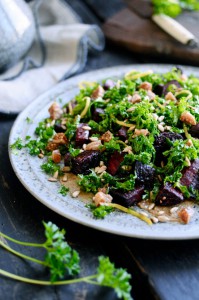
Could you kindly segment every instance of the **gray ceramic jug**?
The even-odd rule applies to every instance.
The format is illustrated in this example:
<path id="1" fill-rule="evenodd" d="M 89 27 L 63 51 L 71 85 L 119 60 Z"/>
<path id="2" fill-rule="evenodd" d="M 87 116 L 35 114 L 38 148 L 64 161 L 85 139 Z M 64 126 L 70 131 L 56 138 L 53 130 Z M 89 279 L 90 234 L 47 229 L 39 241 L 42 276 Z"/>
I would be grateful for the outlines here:
<path id="1" fill-rule="evenodd" d="M 15 63 L 27 52 L 31 45 L 33 41 L 35 33 L 35 28 L 33 15 L 31 10 L 27 4 L 22 0 L 0 0 L 0 73 Z"/>

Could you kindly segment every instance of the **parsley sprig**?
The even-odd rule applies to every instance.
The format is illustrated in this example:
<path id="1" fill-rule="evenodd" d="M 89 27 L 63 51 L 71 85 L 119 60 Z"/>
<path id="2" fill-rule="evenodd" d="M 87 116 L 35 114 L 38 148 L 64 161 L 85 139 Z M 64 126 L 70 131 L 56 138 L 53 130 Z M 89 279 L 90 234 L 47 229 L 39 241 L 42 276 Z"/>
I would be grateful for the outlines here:
<path id="1" fill-rule="evenodd" d="M 130 292 L 131 292 L 131 287 L 130 283 L 131 275 L 124 269 L 120 268 L 116 268 L 114 264 L 110 262 L 109 257 L 99 256 L 99 265 L 95 274 L 89 276 L 71 279 L 66 279 L 59 281 L 59 279 L 62 279 L 66 276 L 74 276 L 79 274 L 80 270 L 80 266 L 79 264 L 80 260 L 78 252 L 70 247 L 70 246 L 65 240 L 65 230 L 60 230 L 56 225 L 51 222 L 47 223 L 43 222 L 45 229 L 45 233 L 46 241 L 41 244 L 22 242 L 14 239 L 0 232 L 0 237 L 21 245 L 26 246 L 43 248 L 47 251 L 43 262 L 35 258 L 28 256 L 16 251 L 6 244 L 0 238 L 0 246 L 1 246 L 10 252 L 18 256 L 46 266 L 50 271 L 50 281 L 36 280 L 13 274 L 4 270 L 0 269 L 0 274 L 18 281 L 40 285 L 63 285 L 72 284 L 80 282 L 85 282 L 91 284 L 109 287 L 114 289 L 118 297 L 127 300 L 132 299 Z"/>
<path id="2" fill-rule="evenodd" d="M 199 4 L 198 0 L 166 0 L 168 1 L 162 0 L 152 0 L 154 11 L 155 14 L 164 14 L 174 18 L 181 14 L 183 10 L 188 10 L 192 11 L 199 10 Z"/>

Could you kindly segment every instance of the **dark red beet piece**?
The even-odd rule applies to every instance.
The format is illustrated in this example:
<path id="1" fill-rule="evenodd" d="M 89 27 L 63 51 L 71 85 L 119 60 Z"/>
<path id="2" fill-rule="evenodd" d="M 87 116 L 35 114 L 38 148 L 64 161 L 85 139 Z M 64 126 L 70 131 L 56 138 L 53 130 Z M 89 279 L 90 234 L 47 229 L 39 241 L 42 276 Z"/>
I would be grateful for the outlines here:
<path id="1" fill-rule="evenodd" d="M 88 126 L 88 124 L 84 123 L 80 123 L 78 126 L 77 130 L 76 131 L 76 136 L 75 140 L 76 146 L 80 146 L 81 147 L 84 143 L 88 143 L 89 141 L 89 130 L 87 130 L 83 129 L 84 126 Z"/>
<path id="2" fill-rule="evenodd" d="M 122 141 L 126 141 L 127 139 L 127 127 L 123 126 L 119 129 L 117 136 L 118 134 L 118 136 Z"/>
<path id="3" fill-rule="evenodd" d="M 143 164 L 139 161 L 136 161 L 135 166 L 135 171 L 137 176 L 136 181 L 137 184 L 142 185 L 147 189 L 150 190 L 152 190 L 154 185 L 155 175 L 155 169 L 150 166 L 146 165 L 147 164 Z"/>
<path id="4" fill-rule="evenodd" d="M 169 141 L 174 141 L 178 139 L 183 139 L 183 137 L 181 134 L 170 132 L 165 132 L 161 133 L 157 136 L 156 136 L 155 140 L 154 145 L 156 152 L 155 164 L 160 165 L 160 164 L 163 159 L 164 162 L 165 158 L 162 153 L 165 151 L 170 149 Z"/>
<path id="5" fill-rule="evenodd" d="M 199 159 L 197 159 L 192 162 L 191 166 L 187 167 L 183 170 L 183 174 L 180 180 L 180 183 L 185 186 L 190 187 L 192 187 L 194 189 L 199 189 Z"/>
<path id="6" fill-rule="evenodd" d="M 163 95 L 164 85 L 165 84 L 159 84 L 155 86 L 153 90 L 153 92 L 157 95 L 161 97 Z"/>
<path id="7" fill-rule="evenodd" d="M 95 150 L 87 150 L 72 158 L 71 163 L 71 172 L 75 174 L 88 174 L 91 172 L 90 169 L 95 167 L 99 165 L 100 159 L 100 152 Z"/>
<path id="8" fill-rule="evenodd" d="M 64 125 L 59 124 L 55 124 L 54 127 L 55 132 L 58 133 L 64 133 L 66 130 L 67 129 L 62 126 Z"/>
<path id="9" fill-rule="evenodd" d="M 161 97 L 161 96 L 165 96 L 169 91 L 169 87 L 173 85 L 177 88 L 181 88 L 181 87 L 180 83 L 176 80 L 173 80 L 169 81 L 167 84 L 163 85 L 165 84 L 160 84 L 156 85 L 154 89 L 153 88 L 153 92 L 157 95 Z"/>
<path id="10" fill-rule="evenodd" d="M 96 122 L 100 122 L 102 119 L 102 115 L 103 115 L 105 114 L 104 109 L 100 108 L 93 108 L 92 113 L 92 119 Z"/>
<path id="11" fill-rule="evenodd" d="M 189 131 L 189 132 L 191 135 L 192 136 L 196 138 L 199 138 L 199 123 L 197 123 L 197 124 L 191 127 Z"/>
<path id="12" fill-rule="evenodd" d="M 184 199 L 183 195 L 179 190 L 174 188 L 170 183 L 166 183 L 159 192 L 155 200 L 155 204 L 161 206 L 168 206 L 175 205 L 180 203 L 185 200 Z"/>
<path id="13" fill-rule="evenodd" d="M 180 83 L 176 80 L 172 80 L 170 81 L 166 84 L 164 85 L 163 90 L 163 95 L 165 96 L 169 91 L 170 86 L 175 86 L 177 88 L 181 88 L 181 87 Z"/>
<path id="14" fill-rule="evenodd" d="M 70 166 L 72 157 L 70 153 L 68 151 L 64 156 L 64 165 L 66 166 Z"/>
<path id="15" fill-rule="evenodd" d="M 142 196 L 144 192 L 144 187 L 138 187 L 131 191 L 125 192 L 118 190 L 111 189 L 109 193 L 113 198 L 113 202 L 121 205 L 127 207 L 134 205 L 142 200 Z"/>
<path id="16" fill-rule="evenodd" d="M 108 161 L 107 168 L 107 172 L 113 176 L 117 173 L 120 167 L 121 162 L 125 159 L 124 158 L 125 153 L 123 152 L 121 152 L 115 151 L 111 156 Z"/>

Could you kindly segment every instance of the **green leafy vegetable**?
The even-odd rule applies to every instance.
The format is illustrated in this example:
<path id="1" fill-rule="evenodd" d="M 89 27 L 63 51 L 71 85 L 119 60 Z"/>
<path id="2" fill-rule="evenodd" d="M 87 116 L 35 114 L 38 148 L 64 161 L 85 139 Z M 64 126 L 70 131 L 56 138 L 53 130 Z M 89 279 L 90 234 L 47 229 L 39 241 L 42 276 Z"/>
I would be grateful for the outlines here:
<path id="1" fill-rule="evenodd" d="M 69 190 L 69 188 L 63 185 L 62 184 L 59 190 L 59 193 L 63 195 L 64 196 L 66 196 Z"/>
<path id="2" fill-rule="evenodd" d="M 129 283 L 130 278 L 132 277 L 123 269 L 116 269 L 113 263 L 110 262 L 109 258 L 101 256 L 100 258 L 99 256 L 99 263 L 97 280 L 100 284 L 114 288 L 119 298 L 124 298 L 122 299 L 128 300 L 132 299 L 130 295 L 131 287 Z"/>
<path id="3" fill-rule="evenodd" d="M 34 123 L 33 122 L 33 120 L 28 117 L 27 116 L 26 121 L 28 124 Z"/>
<path id="4" fill-rule="evenodd" d="M 42 244 L 37 244 L 18 241 L 0 232 L 0 236 L 13 242 L 24 246 L 45 248 L 46 251 L 45 260 L 41 261 L 18 252 L 13 249 L 0 240 L 0 246 L 1 246 L 12 253 L 18 256 L 46 266 L 50 269 L 50 281 L 35 280 L 16 275 L 1 269 L 0 270 L 0 274 L 18 281 L 25 282 L 32 284 L 43 285 L 66 285 L 81 282 L 85 282 L 91 284 L 109 287 L 114 289 L 118 297 L 127 300 L 132 299 L 131 294 L 131 287 L 130 283 L 131 275 L 124 269 L 120 268 L 116 268 L 114 264 L 110 262 L 109 257 L 99 256 L 99 265 L 95 274 L 86 277 L 57 281 L 57 279 L 61 279 L 65 276 L 75 276 L 79 274 L 80 270 L 79 260 L 80 262 L 79 254 L 75 250 L 71 248 L 65 240 L 65 231 L 60 229 L 54 224 L 50 222 L 46 223 L 44 222 L 46 241 Z"/>
<path id="5" fill-rule="evenodd" d="M 22 139 L 21 138 L 17 138 L 17 139 L 11 146 L 10 144 L 10 148 L 13 150 L 17 150 L 15 149 L 21 150 L 24 146 L 22 142 Z"/>
<path id="6" fill-rule="evenodd" d="M 164 14 L 174 18 L 181 14 L 183 9 L 191 10 L 199 10 L 199 4 L 198 0 L 166 0 L 168 1 L 162 0 L 152 0 L 152 2 L 155 14 Z"/>
<path id="7" fill-rule="evenodd" d="M 104 219 L 107 214 L 111 213 L 114 209 L 111 207 L 103 205 L 96 207 L 96 205 L 92 204 L 90 204 L 86 206 L 91 210 L 91 213 L 92 211 L 94 217 L 98 219 Z"/>
<path id="8" fill-rule="evenodd" d="M 47 162 L 41 165 L 41 169 L 46 173 L 52 175 L 57 171 L 59 171 L 59 173 L 61 172 L 60 169 L 60 165 L 57 164 L 53 162 L 51 158 L 49 158 Z"/>

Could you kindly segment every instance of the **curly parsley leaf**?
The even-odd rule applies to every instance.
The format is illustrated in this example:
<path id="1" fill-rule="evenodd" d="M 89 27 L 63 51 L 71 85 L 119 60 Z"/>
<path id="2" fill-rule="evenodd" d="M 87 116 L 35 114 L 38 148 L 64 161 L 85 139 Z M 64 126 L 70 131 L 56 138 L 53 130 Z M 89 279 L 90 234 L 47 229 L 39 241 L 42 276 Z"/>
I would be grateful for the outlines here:
<path id="1" fill-rule="evenodd" d="M 181 14 L 184 9 L 189 10 L 199 10 L 199 2 L 196 0 L 180 0 L 176 1 L 170 0 L 164 1 L 166 0 L 152 0 L 154 11 L 155 14 L 164 14 L 174 18 Z"/>
<path id="2" fill-rule="evenodd" d="M 47 162 L 41 165 L 41 169 L 46 173 L 52 175 L 57 171 L 59 171 L 59 173 L 61 173 L 60 168 L 61 167 L 57 164 L 53 162 L 51 158 L 49 158 Z"/>
<path id="3" fill-rule="evenodd" d="M 125 270 L 121 268 L 117 269 L 114 265 L 115 264 L 111 263 L 108 257 L 100 256 L 99 259 L 98 275 L 97 280 L 100 284 L 106 286 L 110 287 L 114 289 L 118 297 L 119 298 L 123 298 L 124 300 L 128 300 L 132 299 L 130 292 L 131 290 L 131 286 L 129 282 L 130 278 L 131 280 L 131 275 Z"/>
<path id="4" fill-rule="evenodd" d="M 22 142 L 22 139 L 21 138 L 17 138 L 17 139 L 14 143 L 10 145 L 11 150 L 17 150 L 15 149 L 21 150 L 24 146 Z"/>
<path id="5" fill-rule="evenodd" d="M 90 209 L 93 214 L 94 217 L 98 219 L 104 219 L 107 214 L 109 214 L 115 209 L 109 206 L 101 205 L 97 207 L 95 207 L 97 206 L 93 204 L 89 204 L 85 206 Z"/>
<path id="6" fill-rule="evenodd" d="M 46 223 L 44 222 L 45 231 L 45 235 L 47 239 L 44 246 L 47 252 L 45 259 L 46 263 L 50 269 L 51 279 L 52 282 L 56 281 L 59 278 L 63 278 L 66 274 L 71 275 L 77 275 L 80 270 L 79 264 L 80 260 L 79 256 L 77 252 L 71 248 L 65 240 L 65 231 L 59 229 L 56 225 L 51 222 Z"/>
<path id="7" fill-rule="evenodd" d="M 69 188 L 63 185 L 62 184 L 58 192 L 64 196 L 66 196 L 68 194 Z"/>

